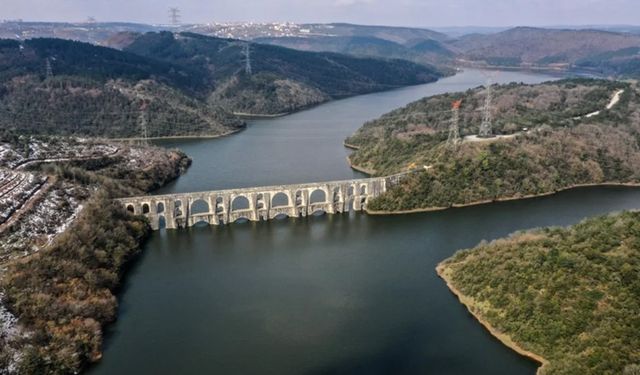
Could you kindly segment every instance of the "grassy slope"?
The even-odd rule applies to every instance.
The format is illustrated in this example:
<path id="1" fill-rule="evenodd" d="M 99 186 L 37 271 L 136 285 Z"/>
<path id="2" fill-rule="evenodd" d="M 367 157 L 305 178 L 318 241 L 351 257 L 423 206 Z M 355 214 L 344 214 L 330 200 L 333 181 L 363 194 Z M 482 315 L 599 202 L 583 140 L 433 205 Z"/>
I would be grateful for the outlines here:
<path id="1" fill-rule="evenodd" d="M 386 211 L 424 209 L 551 193 L 558 190 L 581 184 L 606 183 L 634 183 L 640 181 L 640 152 L 638 148 L 640 129 L 640 97 L 635 89 L 622 83 L 580 80 L 536 85 L 510 85 L 495 88 L 495 128 L 498 133 L 511 134 L 526 126 L 534 130 L 511 139 L 478 143 L 464 142 L 455 152 L 444 146 L 450 113 L 445 110 L 454 99 L 462 98 L 461 131 L 463 135 L 477 133 L 483 96 L 483 90 L 471 90 L 464 93 L 427 98 L 390 113 L 375 121 L 366 124 L 346 142 L 360 148 L 350 157 L 352 162 L 382 175 L 399 171 L 409 166 L 432 165 L 431 170 L 416 174 L 369 205 L 369 209 Z M 589 119 L 573 120 L 573 117 L 605 107 L 613 93 L 622 88 L 626 90 L 620 103 L 611 110 Z"/>
<path id="2" fill-rule="evenodd" d="M 490 326 L 495 334 L 508 344 L 535 353 L 550 362 L 540 371 L 545 374 L 621 374 L 625 368 L 640 362 L 640 213 L 634 212 L 591 219 L 567 229 L 553 228 L 515 234 L 508 238 L 481 245 L 473 249 L 459 252 L 439 266 L 439 273 L 458 292 L 462 302 L 482 321 Z"/>

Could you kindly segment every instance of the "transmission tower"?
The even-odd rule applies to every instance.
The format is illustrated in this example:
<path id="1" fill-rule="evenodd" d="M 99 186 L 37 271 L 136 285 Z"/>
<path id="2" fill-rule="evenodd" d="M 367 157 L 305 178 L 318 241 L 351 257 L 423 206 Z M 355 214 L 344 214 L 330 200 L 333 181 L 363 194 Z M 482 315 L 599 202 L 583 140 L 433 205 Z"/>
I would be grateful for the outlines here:
<path id="1" fill-rule="evenodd" d="M 139 120 L 140 136 L 140 143 L 146 145 L 148 142 L 148 138 L 147 117 L 148 113 L 147 108 L 147 101 L 143 100 L 140 107 L 140 112 L 138 122 Z"/>
<path id="2" fill-rule="evenodd" d="M 48 57 L 47 56 L 45 63 L 45 77 L 48 79 L 52 77 L 53 77 L 53 71 L 51 61 L 52 60 Z"/>
<path id="3" fill-rule="evenodd" d="M 169 11 L 169 17 L 172 25 L 178 25 L 180 22 L 180 9 L 176 7 L 170 7 L 168 13 Z"/>
<path id="4" fill-rule="evenodd" d="M 457 100 L 452 103 L 452 119 L 449 127 L 449 131 L 447 143 L 447 147 L 455 148 L 460 143 L 459 126 L 459 110 L 463 100 Z"/>
<path id="5" fill-rule="evenodd" d="M 478 136 L 481 138 L 489 138 L 493 136 L 492 129 L 492 117 L 491 113 L 492 99 L 492 80 L 490 76 L 487 80 L 486 89 L 486 94 L 485 101 L 483 109 L 483 117 Z"/>
<path id="6" fill-rule="evenodd" d="M 251 50 L 250 43 L 246 43 L 244 46 L 243 55 L 244 55 L 245 67 L 245 73 L 248 75 L 252 75 L 251 54 Z"/>

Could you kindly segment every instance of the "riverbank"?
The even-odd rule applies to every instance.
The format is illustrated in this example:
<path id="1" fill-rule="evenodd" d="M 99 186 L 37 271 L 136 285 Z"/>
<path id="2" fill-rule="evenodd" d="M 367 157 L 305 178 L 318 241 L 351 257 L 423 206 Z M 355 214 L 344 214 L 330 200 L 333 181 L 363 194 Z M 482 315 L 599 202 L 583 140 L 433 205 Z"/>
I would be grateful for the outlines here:
<path id="1" fill-rule="evenodd" d="M 401 215 L 448 210 L 454 208 L 462 208 L 483 205 L 492 203 L 513 201 L 530 199 L 551 196 L 566 191 L 583 188 L 594 187 L 627 187 L 640 188 L 640 182 L 634 183 L 622 183 L 608 182 L 606 183 L 598 183 L 578 184 L 551 192 L 512 197 L 499 198 L 479 201 L 463 204 L 453 204 L 447 207 L 434 207 L 418 208 L 410 210 L 384 211 L 372 210 L 366 209 L 367 214 L 374 215 Z"/>
<path id="2" fill-rule="evenodd" d="M 116 141 L 128 142 L 135 141 L 163 140 L 195 139 L 214 139 L 226 137 L 236 134 L 245 130 L 247 126 L 242 126 L 241 128 L 235 129 L 231 131 L 216 135 L 205 135 L 207 134 L 199 135 L 181 135 L 171 136 L 153 137 L 143 138 L 139 137 L 125 138 L 114 138 L 109 140 Z"/>
<path id="3" fill-rule="evenodd" d="M 286 116 L 292 113 L 293 112 L 285 112 L 274 114 L 256 114 L 240 112 L 233 112 L 234 115 L 239 117 L 243 119 L 269 119 L 281 117 Z"/>
<path id="4" fill-rule="evenodd" d="M 454 286 L 451 279 L 450 269 L 446 268 L 446 264 L 441 263 L 436 267 L 436 271 L 439 277 L 444 280 L 449 289 L 467 309 L 470 314 L 493 336 L 503 344 L 519 354 L 528 358 L 540 364 L 536 374 L 540 375 L 543 374 L 543 370 L 550 363 L 546 359 L 539 355 L 523 348 L 508 335 L 500 331 L 494 327 L 478 313 L 478 309 L 476 301 L 472 298 L 464 295 L 461 291 Z"/>
<path id="5" fill-rule="evenodd" d="M 350 144 L 345 141 L 343 143 L 344 147 L 353 150 L 358 150 L 361 148 L 358 146 Z"/>
<path id="6" fill-rule="evenodd" d="M 365 174 L 369 176 L 373 176 L 376 172 L 375 170 L 371 169 L 366 169 L 368 168 L 358 166 L 353 164 L 348 156 L 346 159 L 349 166 L 352 169 Z"/>

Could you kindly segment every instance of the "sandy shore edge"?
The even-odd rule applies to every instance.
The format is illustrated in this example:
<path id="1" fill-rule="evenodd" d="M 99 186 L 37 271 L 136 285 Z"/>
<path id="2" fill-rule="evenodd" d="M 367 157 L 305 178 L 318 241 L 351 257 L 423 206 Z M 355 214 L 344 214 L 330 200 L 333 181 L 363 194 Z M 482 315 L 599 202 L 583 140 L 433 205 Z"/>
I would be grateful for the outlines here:
<path id="1" fill-rule="evenodd" d="M 549 361 L 537 354 L 524 349 L 508 335 L 499 331 L 477 313 L 473 309 L 474 302 L 472 298 L 466 296 L 453 285 L 449 276 L 446 265 L 443 261 L 436 267 L 436 271 L 439 277 L 444 280 L 449 289 L 467 309 L 470 314 L 493 336 L 503 344 L 519 354 L 528 358 L 540 364 L 541 365 L 536 372 L 539 375 L 543 374 L 543 368 L 549 364 Z"/>

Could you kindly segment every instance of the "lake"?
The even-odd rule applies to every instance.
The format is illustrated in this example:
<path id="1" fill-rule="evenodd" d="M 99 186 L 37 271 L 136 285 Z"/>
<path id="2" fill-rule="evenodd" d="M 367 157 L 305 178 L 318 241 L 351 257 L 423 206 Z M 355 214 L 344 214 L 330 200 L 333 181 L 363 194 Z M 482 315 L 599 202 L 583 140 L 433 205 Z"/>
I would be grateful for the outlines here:
<path id="1" fill-rule="evenodd" d="M 640 208 L 640 189 L 618 187 L 577 189 L 542 198 L 402 216 L 369 216 L 360 213 L 232 224 L 224 227 L 197 226 L 189 229 L 155 232 L 128 274 L 121 292 L 118 321 L 108 329 L 103 360 L 88 371 L 92 374 L 457 374 L 534 374 L 538 366 L 503 346 L 478 325 L 437 276 L 434 267 L 457 250 L 519 230 L 540 226 L 572 224 L 588 216 L 625 209 Z M 251 121 L 245 131 L 230 137 L 216 139 L 159 141 L 160 146 L 182 148 L 195 162 L 186 174 L 157 193 L 183 192 L 344 179 L 365 176 L 348 168 L 343 140 L 368 120 L 420 98 L 449 91 L 459 91 L 482 85 L 487 79 L 481 71 L 468 70 L 434 83 L 335 101 L 285 117 Z M 501 72 L 494 81 L 539 83 L 554 77 L 516 72 Z"/>

